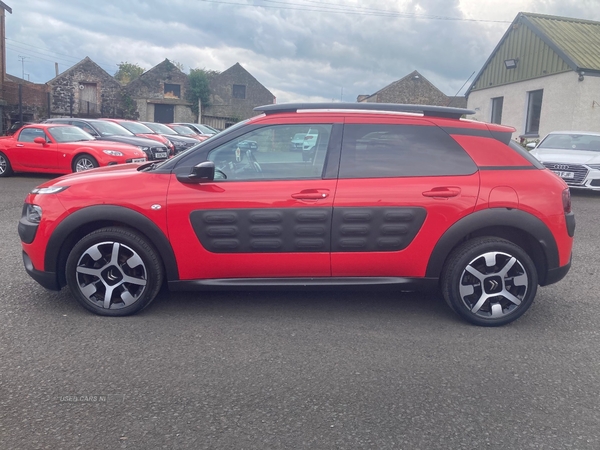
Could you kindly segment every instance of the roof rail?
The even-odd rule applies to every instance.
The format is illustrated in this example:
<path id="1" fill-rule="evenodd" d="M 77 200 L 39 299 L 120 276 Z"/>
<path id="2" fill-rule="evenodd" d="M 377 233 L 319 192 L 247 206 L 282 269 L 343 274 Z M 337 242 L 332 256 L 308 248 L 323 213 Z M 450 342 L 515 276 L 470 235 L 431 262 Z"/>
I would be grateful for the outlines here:
<path id="1" fill-rule="evenodd" d="M 353 110 L 405 112 L 416 113 L 423 113 L 424 116 L 449 118 L 455 118 L 457 119 L 466 114 L 474 114 L 475 111 L 461 108 L 407 104 L 375 103 L 358 102 L 333 102 L 329 103 L 293 103 L 273 104 L 256 107 L 253 111 L 263 112 L 268 115 L 293 112 L 300 110 Z"/>

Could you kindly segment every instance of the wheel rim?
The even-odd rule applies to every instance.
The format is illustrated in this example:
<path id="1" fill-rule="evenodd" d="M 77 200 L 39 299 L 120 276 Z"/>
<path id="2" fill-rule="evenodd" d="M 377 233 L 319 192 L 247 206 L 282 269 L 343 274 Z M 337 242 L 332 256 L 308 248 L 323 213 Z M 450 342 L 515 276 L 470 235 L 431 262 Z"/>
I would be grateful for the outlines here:
<path id="1" fill-rule="evenodd" d="M 4 174 L 7 168 L 7 162 L 5 158 L 1 155 L 0 156 L 0 174 Z"/>
<path id="2" fill-rule="evenodd" d="M 94 164 L 93 163 L 90 159 L 86 158 L 81 158 L 77 160 L 75 170 L 76 172 L 80 172 L 86 170 L 88 170 L 94 168 Z"/>
<path id="3" fill-rule="evenodd" d="M 477 257 L 468 264 L 461 275 L 459 290 L 462 301 L 469 311 L 476 316 L 488 319 L 500 319 L 517 310 L 527 294 L 529 283 L 529 278 L 526 271 L 520 261 L 510 254 L 499 252 L 488 252 Z"/>
<path id="4" fill-rule="evenodd" d="M 132 305 L 142 296 L 146 289 L 147 281 L 147 269 L 141 257 L 131 248 L 117 242 L 102 242 L 92 246 L 85 251 L 79 259 L 76 270 L 77 282 L 80 291 L 86 299 L 96 306 L 106 309 L 120 309 Z"/>

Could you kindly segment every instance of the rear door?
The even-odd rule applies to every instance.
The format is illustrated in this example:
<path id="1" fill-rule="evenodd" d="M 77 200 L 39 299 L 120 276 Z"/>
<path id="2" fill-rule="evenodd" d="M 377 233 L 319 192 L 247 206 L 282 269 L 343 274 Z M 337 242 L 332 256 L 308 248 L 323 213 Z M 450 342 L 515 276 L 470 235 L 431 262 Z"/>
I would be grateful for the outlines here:
<path id="1" fill-rule="evenodd" d="M 364 124 L 365 118 L 350 117 L 345 121 L 338 183 L 334 205 L 332 240 L 332 276 L 376 276 L 417 277 L 424 276 L 429 256 L 438 239 L 449 226 L 461 217 L 473 211 L 478 194 L 479 178 L 476 165 L 462 148 L 443 130 L 425 119 L 415 118 L 390 119 L 382 118 L 375 123 Z"/>
<path id="2" fill-rule="evenodd" d="M 257 126 L 224 142 L 217 140 L 202 158 L 185 162 L 174 171 L 189 174 L 190 167 L 208 159 L 216 164 L 218 177 L 214 182 L 197 184 L 182 183 L 173 175 L 168 194 L 168 220 L 170 239 L 178 259 L 181 279 L 222 278 L 242 278 L 329 277 L 331 273 L 330 262 L 330 240 L 332 211 L 336 180 L 325 176 L 327 162 L 328 146 L 336 146 L 332 123 L 307 123 Z M 297 133 L 306 133 L 311 127 L 319 130 L 319 140 L 316 145 L 315 156 L 309 161 L 304 161 L 301 152 L 293 150 L 291 143 Z M 337 138 L 338 154 L 340 142 Z"/>

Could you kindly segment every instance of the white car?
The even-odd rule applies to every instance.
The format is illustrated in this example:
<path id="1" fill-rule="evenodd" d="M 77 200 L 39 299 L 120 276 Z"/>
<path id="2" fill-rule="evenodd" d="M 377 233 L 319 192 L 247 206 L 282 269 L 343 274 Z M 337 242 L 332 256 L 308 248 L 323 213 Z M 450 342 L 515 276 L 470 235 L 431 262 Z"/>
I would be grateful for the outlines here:
<path id="1" fill-rule="evenodd" d="M 562 132 L 553 132 L 547 135 L 530 153 L 543 163 L 545 167 L 553 171 L 565 181 L 570 188 L 594 190 L 600 190 L 600 133 L 590 132 L 564 131 Z"/>

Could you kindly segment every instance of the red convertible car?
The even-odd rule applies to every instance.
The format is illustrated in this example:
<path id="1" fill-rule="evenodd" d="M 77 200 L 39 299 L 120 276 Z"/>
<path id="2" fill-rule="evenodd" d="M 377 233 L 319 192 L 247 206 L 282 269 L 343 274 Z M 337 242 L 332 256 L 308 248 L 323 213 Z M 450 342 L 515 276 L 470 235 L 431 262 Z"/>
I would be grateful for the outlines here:
<path id="1" fill-rule="evenodd" d="M 14 172 L 38 172 L 63 174 L 73 172 L 79 172 L 101 166 L 106 166 L 125 163 L 141 163 L 146 161 L 146 157 L 143 151 L 132 145 L 106 141 L 99 141 L 78 127 L 68 125 L 46 124 L 25 125 L 12 136 L 0 137 L 0 177 L 10 176 Z"/>

